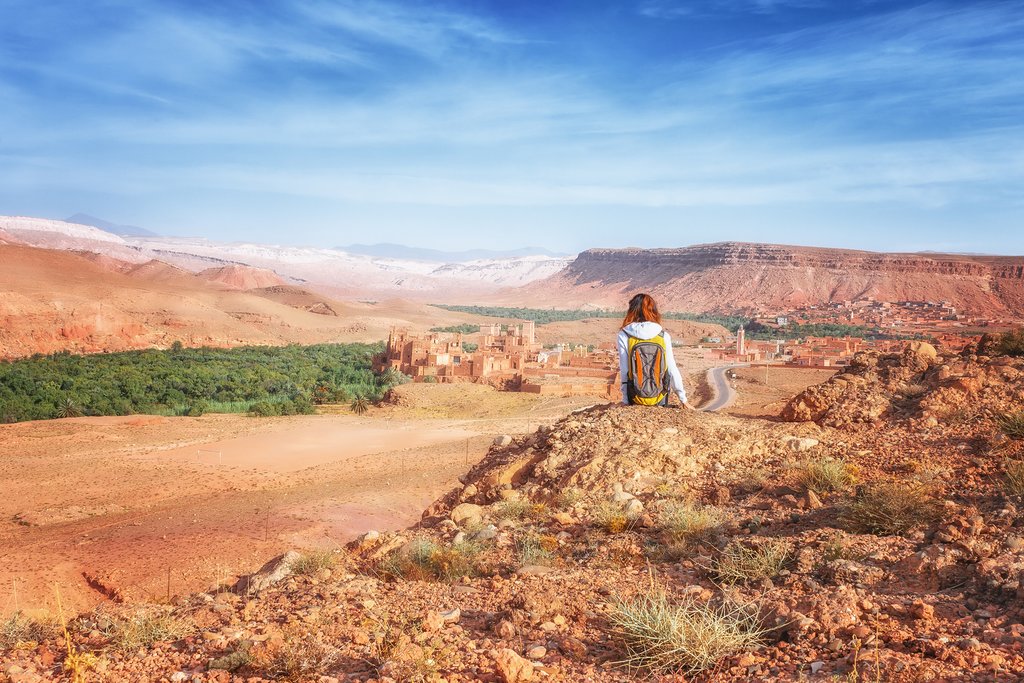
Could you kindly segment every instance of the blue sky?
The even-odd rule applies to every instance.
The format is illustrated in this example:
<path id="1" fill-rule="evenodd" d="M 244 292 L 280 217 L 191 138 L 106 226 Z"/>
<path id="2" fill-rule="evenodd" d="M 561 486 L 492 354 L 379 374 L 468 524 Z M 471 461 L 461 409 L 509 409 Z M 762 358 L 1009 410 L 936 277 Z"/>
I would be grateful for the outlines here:
<path id="1" fill-rule="evenodd" d="M 1024 2 L 903 2 L 878 0 L 717 0 L 382 2 L 302 1 L 248 2 L 0 0 L 0 213 L 63 218 L 79 211 L 173 235 L 325 246 L 383 241 L 444 248 L 541 246 L 567 252 L 595 246 L 677 246 L 727 239 L 889 250 L 939 250 L 1024 254 Z"/>

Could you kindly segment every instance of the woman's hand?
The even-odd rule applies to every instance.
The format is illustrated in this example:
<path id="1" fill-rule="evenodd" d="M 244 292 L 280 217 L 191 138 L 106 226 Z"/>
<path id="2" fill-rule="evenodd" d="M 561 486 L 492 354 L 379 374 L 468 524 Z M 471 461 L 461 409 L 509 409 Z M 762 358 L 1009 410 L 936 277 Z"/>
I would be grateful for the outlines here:
<path id="1" fill-rule="evenodd" d="M 693 406 L 687 402 L 683 402 L 681 405 L 681 409 L 686 410 L 692 411 L 696 409 Z"/>

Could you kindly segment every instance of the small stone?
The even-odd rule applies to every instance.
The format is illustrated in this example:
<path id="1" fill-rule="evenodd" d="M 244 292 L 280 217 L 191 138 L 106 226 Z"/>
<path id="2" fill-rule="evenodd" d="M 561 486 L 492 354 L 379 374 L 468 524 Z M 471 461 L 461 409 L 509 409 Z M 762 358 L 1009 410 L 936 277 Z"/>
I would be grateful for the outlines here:
<path id="1" fill-rule="evenodd" d="M 803 501 L 805 509 L 813 510 L 822 508 L 823 504 L 820 498 L 816 492 L 809 489 L 805 495 Z"/>
<path id="2" fill-rule="evenodd" d="M 817 439 L 806 437 L 789 437 L 786 441 L 790 449 L 797 452 L 803 452 L 812 449 L 820 443 Z"/>
<path id="3" fill-rule="evenodd" d="M 535 660 L 539 660 L 546 656 L 547 650 L 543 645 L 532 645 L 527 648 L 524 654 L 528 659 Z"/>
<path id="4" fill-rule="evenodd" d="M 961 649 L 968 650 L 976 650 L 980 648 L 982 644 L 978 639 L 974 638 L 966 638 L 959 641 L 958 645 Z"/>
<path id="5" fill-rule="evenodd" d="M 815 661 L 810 664 L 810 671 L 812 675 L 816 674 L 822 669 L 824 665 L 824 661 Z"/>
<path id="6" fill-rule="evenodd" d="M 633 498 L 626 502 L 624 509 L 625 514 L 631 517 L 635 517 L 640 515 L 644 508 L 643 504 L 640 500 Z"/>
<path id="7" fill-rule="evenodd" d="M 170 676 L 170 680 L 173 683 L 180 683 L 189 679 L 189 675 L 182 671 L 176 671 Z"/>
<path id="8" fill-rule="evenodd" d="M 915 600 L 911 606 L 910 611 L 912 617 L 916 619 L 929 620 L 934 618 L 934 607 L 931 605 L 921 600 Z"/>
<path id="9" fill-rule="evenodd" d="M 501 620 L 494 628 L 496 635 L 503 640 L 509 640 L 516 636 L 516 627 L 508 620 Z"/>
<path id="10" fill-rule="evenodd" d="M 501 447 L 506 447 L 512 443 L 512 437 L 508 435 L 502 435 L 495 438 L 493 442 L 494 446 Z"/>
<path id="11" fill-rule="evenodd" d="M 453 509 L 449 515 L 450 519 L 456 524 L 461 526 L 465 526 L 481 522 L 483 515 L 483 508 L 479 505 L 468 503 L 461 503 Z"/>
<path id="12" fill-rule="evenodd" d="M 494 660 L 498 672 L 506 683 L 518 683 L 533 680 L 534 668 L 530 661 L 520 656 L 514 651 L 508 648 L 491 651 L 491 656 Z"/>
<path id="13" fill-rule="evenodd" d="M 439 631 L 444 627 L 445 621 L 439 612 L 430 610 L 422 620 L 422 625 L 425 630 L 429 632 Z"/>

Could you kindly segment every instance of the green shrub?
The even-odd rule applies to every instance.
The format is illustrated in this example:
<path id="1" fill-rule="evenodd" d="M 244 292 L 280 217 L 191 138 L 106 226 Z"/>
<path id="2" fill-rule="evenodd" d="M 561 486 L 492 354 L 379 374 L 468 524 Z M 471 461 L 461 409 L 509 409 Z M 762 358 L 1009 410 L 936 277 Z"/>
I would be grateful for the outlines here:
<path id="1" fill-rule="evenodd" d="M 1024 327 L 1015 331 L 1010 331 L 1003 334 L 996 345 L 995 350 L 997 355 L 1019 356 L 1024 356 Z"/>
<path id="2" fill-rule="evenodd" d="M 610 617 L 613 633 L 624 646 L 626 657 L 618 663 L 633 669 L 643 669 L 659 674 L 679 674 L 692 675 L 714 668 L 721 659 L 753 648 L 759 644 L 765 633 L 757 606 L 724 602 L 715 606 L 691 599 L 673 605 L 664 592 L 652 590 L 631 601 L 620 603 Z"/>
<path id="3" fill-rule="evenodd" d="M 280 415 L 280 404 L 274 403 L 267 401 L 257 401 L 250 405 L 249 411 L 252 416 L 259 417 L 270 417 Z"/>

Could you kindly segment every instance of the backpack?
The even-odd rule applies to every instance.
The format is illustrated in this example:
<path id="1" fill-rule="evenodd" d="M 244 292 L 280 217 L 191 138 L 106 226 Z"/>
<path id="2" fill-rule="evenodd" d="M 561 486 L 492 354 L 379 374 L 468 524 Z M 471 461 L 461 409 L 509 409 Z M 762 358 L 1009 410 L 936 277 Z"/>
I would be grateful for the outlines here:
<path id="1" fill-rule="evenodd" d="M 631 404 L 655 406 L 662 402 L 669 393 L 669 371 L 665 362 L 666 352 L 664 330 L 654 337 L 646 340 L 637 338 L 627 334 L 628 341 L 627 354 L 627 396 Z"/>

